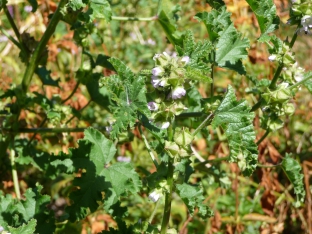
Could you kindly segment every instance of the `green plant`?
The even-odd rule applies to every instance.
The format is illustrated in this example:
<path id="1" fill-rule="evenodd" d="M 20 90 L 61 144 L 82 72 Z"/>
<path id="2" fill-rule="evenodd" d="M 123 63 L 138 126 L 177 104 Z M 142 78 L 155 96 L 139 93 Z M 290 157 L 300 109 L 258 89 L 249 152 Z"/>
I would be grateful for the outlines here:
<path id="1" fill-rule="evenodd" d="M 303 86 L 312 92 L 311 78 L 312 74 L 299 67 L 292 49 L 300 32 L 309 33 L 312 26 L 310 1 L 295 1 L 290 9 L 290 24 L 297 26 L 290 41 L 281 39 L 273 34 L 280 24 L 275 5 L 269 0 L 261 1 L 247 0 L 258 21 L 261 34 L 257 41 L 268 47 L 270 61 L 278 65 L 272 80 L 266 78 L 256 79 L 242 61 L 247 58 L 250 43 L 235 26 L 223 1 L 207 1 L 213 9 L 195 14 L 194 18 L 203 23 L 208 33 L 208 39 L 196 40 L 192 29 L 178 30 L 176 24 L 181 7 L 165 0 L 155 2 L 154 17 L 139 17 L 130 11 L 128 16 L 113 16 L 113 9 L 122 8 L 127 2 L 101 1 L 61 0 L 49 20 L 48 26 L 38 41 L 27 33 L 20 33 L 8 8 L 7 1 L 0 1 L 0 8 L 6 16 L 6 26 L 13 29 L 16 39 L 1 26 L 1 30 L 20 51 L 19 56 L 26 69 L 19 84 L 14 83 L 8 90 L 2 92 L 0 147 L 0 156 L 6 172 L 10 167 L 16 199 L 9 194 L 0 196 L 0 223 L 3 233 L 78 233 L 77 229 L 70 231 L 71 223 L 81 222 L 94 212 L 105 212 L 115 220 L 116 225 L 100 233 L 177 233 L 178 225 L 169 222 L 175 211 L 171 208 L 175 202 L 184 203 L 190 215 L 205 219 L 215 214 L 204 199 L 210 189 L 229 188 L 231 176 L 238 183 L 240 171 L 244 176 L 251 177 L 256 169 L 263 166 L 258 161 L 258 147 L 269 134 L 283 127 L 286 118 L 291 118 L 295 111 L 294 98 Z M 92 48 L 93 44 L 105 44 L 105 34 L 101 34 L 103 27 L 111 26 L 111 37 L 116 39 L 121 30 L 113 23 L 119 21 L 135 21 L 153 23 L 157 30 L 162 30 L 175 52 L 156 53 L 152 48 L 148 48 L 152 56 L 138 59 L 132 69 L 129 64 L 135 53 L 140 54 L 144 48 L 131 43 L 130 59 L 98 53 Z M 33 77 L 37 75 L 44 86 L 60 87 L 60 80 L 53 79 L 51 69 L 58 69 L 62 79 L 66 80 L 66 67 L 71 59 L 64 48 L 64 55 L 58 59 L 58 66 L 48 63 L 48 42 L 60 27 L 69 27 L 73 32 L 73 38 L 80 51 L 79 65 L 74 75 L 77 82 L 66 98 L 50 97 L 39 92 L 29 92 Z M 305 201 L 305 192 L 300 163 L 291 154 L 286 154 L 275 167 L 282 169 L 294 188 L 296 199 L 292 201 L 293 207 L 300 207 Z M 73 149 L 52 153 L 34 140 L 39 133 L 49 133 L 60 134 L 84 131 L 84 136 Z M 228 151 L 228 156 L 198 161 L 202 158 L 193 146 L 196 139 L 206 137 L 213 143 L 208 129 L 217 132 L 220 141 L 227 141 L 224 152 Z M 135 166 L 131 163 L 116 159 L 120 144 L 134 141 L 139 138 L 145 149 L 151 161 L 147 164 L 154 172 L 145 169 L 142 161 Z M 237 98 L 235 87 L 228 85 L 226 91 L 219 91 L 216 86 L 217 75 L 221 68 L 238 76 L 241 81 L 244 75 L 249 82 L 248 91 L 243 98 Z M 255 201 L 246 201 L 242 207 L 236 207 L 234 219 L 229 220 L 238 226 L 253 219 L 248 212 L 255 209 L 260 214 L 261 210 L 256 204 L 260 202 L 255 197 Z M 83 116 L 76 108 L 66 105 L 80 87 L 84 88 L 91 99 L 82 109 L 94 104 L 88 116 Z M 27 183 L 31 186 L 21 195 L 18 174 L 32 169 L 37 170 L 43 176 Z M 62 214 L 56 218 L 47 205 L 58 197 L 68 198 L 68 203 Z M 22 117 L 25 112 L 44 116 L 36 128 L 24 128 L 26 118 Z M 97 128 L 68 127 L 74 118 L 83 119 L 97 120 Z M 131 203 L 144 204 L 148 199 L 156 203 L 154 210 L 147 214 Z M 233 207 L 233 193 L 229 193 L 218 201 L 219 209 L 224 209 L 223 205 Z M 260 119 L 261 127 L 265 132 L 257 142 L 254 124 L 255 116 Z M 222 168 L 221 161 L 237 164 L 236 174 L 232 175 L 227 168 Z M 202 97 L 196 88 L 203 83 L 208 88 L 208 97 Z M 50 186 L 59 187 L 53 197 L 41 194 L 41 190 L 50 191 Z M 154 222 L 161 200 L 165 201 L 162 210 L 162 218 Z M 33 13 L 38 10 L 38 1 L 29 1 Z M 134 220 L 127 219 L 129 209 L 138 213 Z M 202 229 L 198 226 L 190 224 L 190 230 L 197 232 Z M 128 48 L 117 48 L 115 54 L 127 52 Z M 32 137 L 19 137 L 22 132 L 33 133 Z M 243 195 L 254 193 L 254 188 L 247 188 Z M 252 107 L 247 100 L 251 97 L 257 100 Z M 250 232 L 254 231 L 261 225 L 255 224 Z M 138 35 L 140 44 L 147 43 Z M 133 1 L 132 6 L 136 6 L 141 1 Z M 241 222 L 238 212 L 244 215 Z M 65 181 L 63 186 L 56 183 Z M 142 0 L 141 5 L 149 4 Z M 49 127 L 43 128 L 46 123 Z"/>

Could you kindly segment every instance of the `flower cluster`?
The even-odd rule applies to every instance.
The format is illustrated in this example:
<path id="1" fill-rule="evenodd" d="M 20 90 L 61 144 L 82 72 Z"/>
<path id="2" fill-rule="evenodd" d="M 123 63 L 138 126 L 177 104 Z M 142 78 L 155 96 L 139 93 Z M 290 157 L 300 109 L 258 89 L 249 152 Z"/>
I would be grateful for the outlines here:
<path id="1" fill-rule="evenodd" d="M 288 24 L 294 25 L 300 23 L 301 25 L 301 29 L 300 27 L 299 32 L 303 32 L 306 34 L 311 34 L 312 24 L 312 9 L 311 0 L 292 0 L 292 6 L 290 14 L 290 19 L 288 20 Z"/>
<path id="2" fill-rule="evenodd" d="M 152 112 L 152 118 L 157 126 L 163 129 L 169 128 L 170 124 L 169 119 L 183 112 L 186 108 L 179 99 L 183 98 L 187 94 L 184 86 L 188 81 L 186 75 L 186 71 L 185 66 L 190 62 L 190 58 L 187 56 L 182 57 L 172 56 L 165 52 L 162 54 L 157 54 L 152 58 L 155 62 L 155 66 L 152 70 L 151 83 L 154 88 L 159 92 L 163 93 L 163 97 L 148 103 L 148 107 Z"/>
<path id="3" fill-rule="evenodd" d="M 186 91 L 183 85 L 186 81 L 185 73 L 186 73 L 184 67 L 189 63 L 190 59 L 188 56 L 180 57 L 172 57 L 164 51 L 163 54 L 156 54 L 153 58 L 156 66 L 152 69 L 152 73 L 151 82 L 154 88 L 163 90 L 165 91 L 170 90 L 170 95 L 169 93 L 168 98 L 177 99 L 181 98 L 186 95 Z"/>

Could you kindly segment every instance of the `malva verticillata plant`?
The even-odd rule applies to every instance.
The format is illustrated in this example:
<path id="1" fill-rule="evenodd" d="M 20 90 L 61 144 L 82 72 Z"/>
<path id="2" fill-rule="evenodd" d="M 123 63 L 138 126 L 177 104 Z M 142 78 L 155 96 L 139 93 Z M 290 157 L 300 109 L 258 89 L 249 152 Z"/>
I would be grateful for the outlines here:
<path id="1" fill-rule="evenodd" d="M 107 213 L 115 223 L 100 233 L 178 233 L 182 227 L 171 219 L 175 210 L 174 202 L 184 203 L 190 218 L 180 221 L 197 233 L 210 232 L 209 225 L 206 231 L 192 224 L 192 216 L 204 221 L 215 214 L 207 201 L 208 178 L 214 178 L 214 189 L 222 188 L 231 193 L 230 172 L 220 167 L 220 162 L 227 161 L 237 168 L 236 178 L 240 174 L 248 178 L 253 176 L 256 169 L 263 166 L 258 161 L 258 147 L 270 133 L 278 132 L 285 125 L 285 121 L 295 117 L 296 104 L 295 95 L 307 89 L 312 92 L 312 73 L 300 67 L 292 48 L 299 37 L 312 32 L 312 2 L 308 0 L 292 0 L 290 7 L 288 23 L 293 37 L 281 38 L 275 35 L 280 25 L 273 0 L 246 0 L 258 23 L 260 34 L 253 40 L 265 46 L 270 54 L 267 59 L 275 66 L 273 78 L 257 78 L 248 67 L 257 66 L 246 61 L 251 42 L 235 26 L 223 0 L 207 0 L 209 11 L 196 12 L 192 18 L 206 29 L 206 39 L 196 39 L 196 33 L 192 29 L 178 30 L 175 24 L 181 7 L 166 0 L 152 1 L 154 16 L 143 18 L 137 15 L 125 16 L 114 16 L 114 7 L 121 3 L 105 0 L 60 0 L 50 12 L 46 29 L 39 37 L 19 29 L 15 21 L 13 7 L 5 0 L 1 0 L 0 7 L 3 23 L 0 27 L 3 35 L 20 50 L 19 57 L 25 68 L 20 79 L 15 79 L 9 88 L 1 91 L 0 153 L 2 169 L 8 171 L 14 185 L 14 195 L 4 193 L 0 194 L 0 233 L 41 233 L 80 233 L 79 229 L 70 229 L 71 223 L 80 224 L 95 212 Z M 159 37 L 166 39 L 172 50 L 160 51 L 152 47 L 149 58 L 140 57 L 140 47 L 147 43 L 155 46 L 156 41 L 139 39 L 138 54 L 133 56 L 140 64 L 139 70 L 129 68 L 130 61 L 123 57 L 110 56 L 92 50 L 92 42 L 107 46 L 100 23 L 105 22 L 106 27 L 119 21 L 128 21 L 132 23 L 147 21 Z M 38 76 L 43 87 L 51 86 L 59 87 L 59 80 L 55 80 L 50 66 L 48 44 L 61 26 L 71 30 L 79 54 L 80 66 L 73 72 L 77 83 L 67 98 L 50 97 L 43 92 L 31 92 L 30 85 Z M 271 170 L 280 170 L 292 185 L 288 192 L 296 196 L 291 202 L 291 207 L 297 208 L 302 207 L 305 201 L 305 191 L 300 161 L 295 154 L 285 154 Z M 98 124 L 88 128 L 69 128 L 71 120 L 83 118 L 81 112 L 65 104 L 81 87 L 89 93 L 90 99 L 87 105 L 94 103 L 92 111 L 102 113 L 97 119 L 106 119 L 106 125 Z M 56 134 L 84 131 L 84 137 L 78 141 L 76 147 L 56 153 L 38 141 L 38 135 L 49 133 Z M 227 156 L 203 160 L 193 143 L 206 136 L 207 141 L 213 141 L 211 135 L 214 130 L 221 134 L 228 150 Z M 122 144 L 137 139 L 143 144 L 153 169 L 148 171 L 140 164 L 135 165 L 126 158 L 118 155 Z M 231 85 L 220 91 L 217 86 L 218 72 L 233 74 L 241 80 L 247 79 L 249 85 L 244 97 L 237 97 L 235 86 Z M 245 224 L 237 212 L 232 222 L 237 232 L 250 233 L 260 232 L 260 226 L 271 221 L 262 214 L 256 224 Z M 65 198 L 66 206 L 58 216 L 54 214 L 50 206 L 57 197 Z M 25 113 L 41 117 L 41 123 L 35 128 L 27 128 Z M 29 7 L 17 10 L 29 14 L 39 11 L 37 0 L 28 0 Z M 68 190 L 51 195 L 50 186 L 62 180 Z M 29 170 L 38 172 L 37 183 L 27 181 Z M 139 207 L 144 204 L 154 208 L 146 215 Z M 18 176 L 23 176 L 28 188 L 21 193 L 21 181 Z M 256 139 L 255 116 L 262 130 Z M 202 85 L 207 88 L 205 97 L 197 89 Z M 147 6 L 148 1 L 136 1 L 135 5 Z M 69 65 L 64 58 L 55 69 L 62 69 L 62 61 Z M 311 228 L 311 221 L 306 220 L 305 227 Z M 109 37 L 114 39 L 114 30 Z M 113 41 L 112 48 L 118 48 Z"/>

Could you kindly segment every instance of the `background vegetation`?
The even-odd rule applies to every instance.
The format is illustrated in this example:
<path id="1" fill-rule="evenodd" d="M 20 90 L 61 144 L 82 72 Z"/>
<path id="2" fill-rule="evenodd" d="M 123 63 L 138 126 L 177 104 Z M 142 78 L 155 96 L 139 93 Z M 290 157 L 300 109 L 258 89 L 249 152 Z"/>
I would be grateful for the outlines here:
<path id="1" fill-rule="evenodd" d="M 43 186 L 41 193 L 50 195 L 52 199 L 49 208 L 53 211 L 58 222 L 58 233 L 98 233 L 111 227 L 116 227 L 116 222 L 109 213 L 102 210 L 96 211 L 77 223 L 63 223 L 65 206 L 71 203 L 67 196 L 72 189 L 73 176 L 59 174 L 53 178 L 48 177 L 49 172 L 43 170 L 30 159 L 33 151 L 58 155 L 61 151 L 67 153 L 70 147 L 77 147 L 77 140 L 83 138 L 83 130 L 90 126 L 105 132 L 112 122 L 112 113 L 97 104 L 77 71 L 88 63 L 83 62 L 90 57 L 96 58 L 97 70 L 107 76 L 114 72 L 109 69 L 100 67 L 103 60 L 96 55 L 101 54 L 122 59 L 134 72 L 154 68 L 153 54 L 165 51 L 171 54 L 175 49 L 168 42 L 161 26 L 155 21 L 124 21 L 116 19 L 108 23 L 104 20 L 95 20 L 96 27 L 87 40 L 89 51 L 82 51 L 69 25 L 62 21 L 57 25 L 55 33 L 49 41 L 47 50 L 42 59 L 47 59 L 46 71 L 37 71 L 28 89 L 33 95 L 28 108 L 22 110 L 19 120 L 19 131 L 15 145 L 17 151 L 16 166 L 21 195 L 25 193 L 27 188 L 35 188 L 37 183 Z M 206 166 L 209 173 L 205 173 L 201 170 L 191 176 L 191 180 L 195 182 L 202 181 L 205 197 L 205 202 L 216 214 L 209 219 L 203 220 L 196 215 L 190 216 L 184 204 L 178 196 L 174 196 L 170 224 L 182 233 L 312 233 L 311 177 L 312 169 L 312 100 L 308 90 L 304 89 L 295 98 L 296 111 L 293 116 L 285 119 L 285 125 L 264 139 L 259 146 L 259 164 L 265 166 L 258 167 L 252 177 L 244 178 L 236 165 L 222 161 Z M 248 75 L 252 74 L 258 79 L 265 78 L 272 79 L 276 66 L 268 60 L 269 54 L 265 45 L 256 41 L 260 34 L 256 19 L 245 0 L 226 0 L 227 9 L 231 12 L 235 27 L 242 32 L 250 40 L 251 46 L 248 52 L 248 59 L 244 61 Z M 29 48 L 34 47 L 46 29 L 50 15 L 57 7 L 58 1 L 39 1 L 38 10 L 32 14 L 29 2 L 21 0 L 11 0 L 8 8 L 22 36 L 27 38 Z M 19 50 L 5 35 L 0 34 L 0 95 L 21 83 L 26 68 Z M 151 172 L 155 170 L 138 129 L 136 128 L 117 144 L 117 154 L 112 161 L 131 161 L 139 173 Z M 208 37 L 205 27 L 192 17 L 197 13 L 212 10 L 205 1 L 195 0 L 186 1 L 180 0 L 173 3 L 176 8 L 175 15 L 179 31 L 190 29 L 198 40 Z M 216 160 L 229 155 L 228 145 L 221 130 L 208 127 L 195 141 L 193 146 L 198 153 L 197 161 Z M 292 185 L 280 167 L 275 167 L 287 153 L 292 153 L 303 166 L 304 182 L 307 196 L 305 205 L 297 208 L 293 205 L 295 196 Z M 110 0 L 113 16 L 130 17 L 151 17 L 156 15 L 158 0 Z M 252 95 L 247 96 L 251 80 L 230 71 L 218 68 L 215 73 L 215 92 L 223 94 L 229 83 L 234 87 L 238 98 L 245 97 L 252 106 L 256 101 Z M 148 219 L 156 205 L 147 199 L 148 193 L 142 193 L 124 198 L 120 203 L 128 208 L 127 224 L 136 224 Z M 311 35 L 300 34 L 294 48 L 298 63 L 308 71 L 312 66 L 312 42 Z M 6 150 L 0 158 L 0 188 L 3 194 L 9 194 L 16 197 L 12 175 L 10 159 Z M 282 22 L 276 34 L 283 39 L 292 35 L 296 27 L 286 25 L 290 4 L 287 0 L 276 0 L 277 12 Z M 0 124 L 3 124 L 6 112 L 14 100 L 3 96 L 0 102 Z M 0 15 L 1 28 L 11 35 L 15 35 L 3 11 Z M 265 132 L 260 127 L 259 115 L 254 120 L 258 141 Z M 209 85 L 199 84 L 197 89 L 204 98 L 209 94 Z M 152 223 L 161 223 L 163 204 L 160 204 Z M 29 152 L 18 152 L 26 144 L 33 146 Z M 185 125 L 196 125 L 196 119 L 184 121 Z M 2 134 L 9 134 L 2 125 Z M 61 128 L 68 128 L 68 131 L 57 131 Z M 54 109 L 48 109 L 51 102 Z M 42 132 L 37 128 L 46 128 Z"/>

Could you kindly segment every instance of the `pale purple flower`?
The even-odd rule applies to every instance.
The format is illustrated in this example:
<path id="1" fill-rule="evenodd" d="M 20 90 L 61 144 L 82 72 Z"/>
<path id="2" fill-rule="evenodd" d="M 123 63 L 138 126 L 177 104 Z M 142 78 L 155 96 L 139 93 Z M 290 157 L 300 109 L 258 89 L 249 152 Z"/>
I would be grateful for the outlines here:
<path id="1" fill-rule="evenodd" d="M 182 87 L 176 87 L 172 92 L 170 96 L 173 98 L 171 99 L 178 99 L 182 97 L 183 96 L 185 96 L 186 92 L 186 90 Z"/>
<path id="2" fill-rule="evenodd" d="M 164 69 L 161 67 L 159 66 L 152 69 L 152 74 L 155 76 L 162 76 L 164 73 Z"/>
<path id="3" fill-rule="evenodd" d="M 152 45 L 156 45 L 156 43 L 153 39 L 149 38 L 147 41 L 147 44 Z"/>
<path id="4" fill-rule="evenodd" d="M 189 56 L 186 56 L 182 57 L 181 61 L 184 62 L 184 65 L 188 64 L 190 60 Z"/>
<path id="5" fill-rule="evenodd" d="M 118 156 L 117 159 L 118 162 L 130 162 L 131 160 L 131 158 L 129 157 L 122 156 Z"/>
<path id="6" fill-rule="evenodd" d="M 148 105 L 148 109 L 152 111 L 157 111 L 159 107 L 157 103 L 155 102 L 149 102 Z"/>
<path id="7" fill-rule="evenodd" d="M 32 6 L 26 6 L 25 5 L 24 10 L 29 13 L 30 12 L 32 11 Z"/>
<path id="8" fill-rule="evenodd" d="M 268 58 L 271 62 L 274 61 L 275 61 L 276 57 L 276 55 L 272 54 L 274 55 L 270 55 Z"/>

